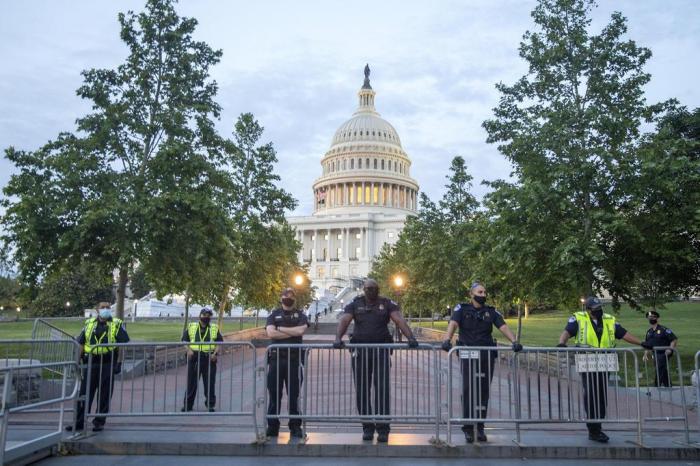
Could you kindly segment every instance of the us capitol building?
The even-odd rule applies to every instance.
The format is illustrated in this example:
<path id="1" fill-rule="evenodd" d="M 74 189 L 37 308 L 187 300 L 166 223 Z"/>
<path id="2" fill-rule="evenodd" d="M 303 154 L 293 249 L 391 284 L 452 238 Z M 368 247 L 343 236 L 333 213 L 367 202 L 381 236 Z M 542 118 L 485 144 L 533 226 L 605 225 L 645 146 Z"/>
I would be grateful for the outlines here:
<path id="1" fill-rule="evenodd" d="M 327 151 L 321 159 L 322 175 L 313 183 L 314 211 L 311 216 L 289 217 L 288 221 L 296 230 L 297 239 L 302 245 L 298 261 L 309 265 L 309 275 L 313 283 L 320 290 L 336 290 L 368 275 L 374 258 L 386 243 L 395 243 L 408 215 L 415 215 L 419 185 L 410 175 L 411 162 L 394 127 L 380 116 L 375 107 L 375 93 L 369 82 L 370 69 L 366 65 L 364 83 L 358 94 L 359 106 L 353 116 L 338 128 Z"/>

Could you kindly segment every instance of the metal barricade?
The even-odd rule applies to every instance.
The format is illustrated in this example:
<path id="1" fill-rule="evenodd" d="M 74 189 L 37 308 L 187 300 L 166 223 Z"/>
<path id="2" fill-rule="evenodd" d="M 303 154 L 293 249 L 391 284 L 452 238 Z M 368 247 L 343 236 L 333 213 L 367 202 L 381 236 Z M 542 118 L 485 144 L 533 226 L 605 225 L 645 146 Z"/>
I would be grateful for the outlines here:
<path id="1" fill-rule="evenodd" d="M 439 439 L 441 397 L 439 381 L 441 367 L 437 348 L 423 343 L 413 350 L 404 344 L 350 344 L 341 349 L 335 349 L 329 344 L 275 344 L 268 347 L 266 355 L 268 387 L 273 387 L 265 395 L 267 419 L 299 419 L 306 429 L 306 422 L 329 423 L 348 423 L 431 425 L 435 432 L 435 439 Z M 286 391 L 288 402 L 292 391 L 291 409 L 280 409 L 282 382 L 288 382 Z M 299 392 L 298 414 L 293 398 Z"/>
<path id="2" fill-rule="evenodd" d="M 670 347 L 656 347 L 651 351 L 643 351 L 642 360 L 639 376 L 642 395 L 642 412 L 645 429 L 648 424 L 663 422 L 662 432 L 683 432 L 685 436 L 685 442 L 690 443 L 687 403 L 685 385 L 680 352 Z"/>
<path id="3" fill-rule="evenodd" d="M 43 447 L 58 444 L 62 435 L 64 415 L 64 403 L 75 399 L 78 392 L 78 385 L 77 380 L 69 381 L 69 375 L 77 372 L 78 367 L 76 361 L 65 361 L 49 363 L 16 365 L 0 367 L 0 376 L 2 380 L 2 397 L 0 415 L 0 464 L 12 461 Z M 28 440 L 12 442 L 12 445 L 8 447 L 9 414 L 32 411 L 37 413 L 42 407 L 59 404 L 58 412 L 57 429 L 48 434 L 44 433 L 35 438 Z M 43 397 L 29 403 L 17 404 L 12 402 L 12 391 L 19 393 L 27 388 L 23 386 L 22 381 L 36 376 L 43 377 L 54 377 L 56 373 L 62 373 L 60 394 Z"/>
<path id="4" fill-rule="evenodd" d="M 84 382 L 81 386 L 76 425 L 85 428 L 89 419 L 93 419 L 93 423 L 103 424 L 106 418 L 129 418 L 130 425 L 138 417 L 165 418 L 176 416 L 212 419 L 226 417 L 228 421 L 234 419 L 243 427 L 250 427 L 251 421 L 257 436 L 258 432 L 256 414 L 256 380 L 257 354 L 254 345 L 249 342 L 209 342 L 205 344 L 218 347 L 218 355 L 216 361 L 207 352 L 191 351 L 186 343 L 129 343 L 98 345 L 94 348 L 108 348 L 115 351 L 105 356 L 90 354 L 83 358 L 83 374 Z M 186 422 L 196 423 L 195 419 Z"/>
<path id="5" fill-rule="evenodd" d="M 641 420 L 637 360 L 635 353 L 630 349 L 552 348 L 527 348 L 519 353 L 513 353 L 509 347 L 455 347 L 448 353 L 447 381 L 447 440 L 450 444 L 453 424 L 472 425 L 483 423 L 512 425 L 516 432 L 516 443 L 521 441 L 521 425 L 555 423 L 619 423 L 636 425 L 638 443 L 641 443 Z"/>
<path id="6" fill-rule="evenodd" d="M 64 375 L 71 382 L 75 380 L 78 374 L 74 367 L 61 364 L 46 366 L 50 363 L 63 363 L 67 361 L 77 362 L 76 353 L 77 344 L 72 340 L 0 340 L 0 368 L 5 368 L 17 366 L 33 366 L 38 370 L 28 372 L 22 376 L 21 380 L 15 382 L 19 389 L 10 393 L 9 402 L 14 406 L 19 406 L 35 403 L 43 397 L 56 397 L 61 391 L 60 380 Z M 44 376 L 43 371 L 52 373 Z M 39 370 L 39 366 L 44 366 L 44 370 Z M 57 411 L 54 409 L 46 409 L 46 411 Z"/>

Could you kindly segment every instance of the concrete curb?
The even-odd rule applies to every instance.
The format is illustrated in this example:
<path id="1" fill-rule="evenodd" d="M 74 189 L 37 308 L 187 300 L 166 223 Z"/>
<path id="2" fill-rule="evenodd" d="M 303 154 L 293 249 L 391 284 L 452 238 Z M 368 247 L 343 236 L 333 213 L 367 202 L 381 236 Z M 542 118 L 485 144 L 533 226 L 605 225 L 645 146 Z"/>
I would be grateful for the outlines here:
<path id="1" fill-rule="evenodd" d="M 216 456 L 282 456 L 305 457 L 390 457 L 413 458 L 466 458 L 499 459 L 576 459 L 599 460 L 664 460 L 687 461 L 700 460 L 700 448 L 689 446 L 644 448 L 633 446 L 626 447 L 614 446 L 593 446 L 589 447 L 573 446 L 498 446 L 494 445 L 472 446 L 393 445 L 293 444 L 239 444 L 225 443 L 107 442 L 71 441 L 63 444 L 72 454 L 101 455 L 173 455 Z"/>

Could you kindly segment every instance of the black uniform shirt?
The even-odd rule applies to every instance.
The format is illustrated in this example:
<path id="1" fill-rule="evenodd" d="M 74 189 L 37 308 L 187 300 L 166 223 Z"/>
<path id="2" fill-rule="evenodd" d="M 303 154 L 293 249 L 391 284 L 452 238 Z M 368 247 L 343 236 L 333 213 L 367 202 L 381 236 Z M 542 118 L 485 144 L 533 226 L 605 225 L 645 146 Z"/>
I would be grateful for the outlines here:
<path id="1" fill-rule="evenodd" d="M 303 325 L 310 326 L 306 315 L 301 310 L 295 309 L 288 311 L 279 308 L 274 310 L 273 310 L 267 318 L 266 326 L 272 325 L 276 327 L 297 327 Z M 285 344 L 298 344 L 302 343 L 302 336 L 291 336 L 288 338 L 274 340 L 274 343 Z"/>
<path id="2" fill-rule="evenodd" d="M 505 322 L 501 314 L 493 307 L 485 305 L 477 309 L 470 303 L 460 303 L 454 309 L 450 320 L 457 322 L 459 329 L 459 334 L 458 341 L 460 345 L 471 346 L 495 346 L 495 342 L 492 336 L 492 331 L 493 327 L 499 328 L 503 326 Z"/>
<path id="3" fill-rule="evenodd" d="M 97 318 L 97 323 L 92 333 L 91 338 L 90 345 L 97 345 L 102 337 L 102 344 L 108 343 L 109 336 L 104 334 L 108 331 L 109 327 L 106 322 L 101 321 Z M 105 363 L 110 363 L 113 354 L 118 354 L 118 348 L 114 350 L 103 354 L 99 358 L 98 355 L 93 355 L 93 362 L 96 363 L 100 362 Z M 126 331 L 123 322 L 119 328 L 116 335 L 116 343 L 126 343 L 130 341 L 130 339 Z M 84 327 L 76 340 L 81 345 L 86 344 L 85 329 Z"/>
<path id="4" fill-rule="evenodd" d="M 354 324 L 354 330 L 351 338 L 351 342 L 356 343 L 382 343 L 393 342 L 388 326 L 391 314 L 400 311 L 398 304 L 387 298 L 379 296 L 376 302 L 372 304 L 367 303 L 364 296 L 358 296 L 344 308 L 344 312 L 353 316 Z"/>
<path id="5" fill-rule="evenodd" d="M 677 340 L 677 336 L 673 332 L 672 330 L 661 325 L 657 325 L 655 330 L 652 326 L 647 332 L 645 341 L 655 347 L 665 347 L 670 346 L 671 342 Z M 662 350 L 658 353 L 662 353 L 666 350 Z"/>
<path id="6" fill-rule="evenodd" d="M 569 318 L 565 329 L 573 338 L 578 334 L 578 323 L 575 317 L 573 316 Z M 591 321 L 593 325 L 593 328 L 598 339 L 600 340 L 603 330 L 603 324 L 602 319 L 598 320 L 591 318 Z M 618 322 L 615 322 L 615 339 L 622 339 L 627 332 Z"/>

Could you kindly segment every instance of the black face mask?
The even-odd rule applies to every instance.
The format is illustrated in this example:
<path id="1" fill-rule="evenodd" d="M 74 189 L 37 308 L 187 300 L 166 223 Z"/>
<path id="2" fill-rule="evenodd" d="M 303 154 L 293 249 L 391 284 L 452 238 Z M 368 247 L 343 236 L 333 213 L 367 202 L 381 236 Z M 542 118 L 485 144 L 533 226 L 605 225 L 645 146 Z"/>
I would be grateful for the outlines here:
<path id="1" fill-rule="evenodd" d="M 294 298 L 290 298 L 286 297 L 281 299 L 282 304 L 287 307 L 291 307 L 294 305 L 295 301 L 295 299 Z"/>
<path id="2" fill-rule="evenodd" d="M 209 325 L 211 319 L 209 318 L 211 317 L 201 317 L 200 320 L 201 324 L 205 326 L 208 325 Z"/>
<path id="3" fill-rule="evenodd" d="M 650 317 L 649 322 L 651 325 L 656 325 L 658 321 L 656 318 L 651 318 Z"/>
<path id="4" fill-rule="evenodd" d="M 473 298 L 475 302 L 482 306 L 486 303 L 486 296 L 474 296 Z"/>
<path id="5" fill-rule="evenodd" d="M 379 293 L 379 289 L 375 287 L 364 288 L 364 294 L 366 298 L 370 301 L 374 301 L 378 299 Z"/>
<path id="6" fill-rule="evenodd" d="M 601 309 L 597 309 L 599 310 L 591 310 L 590 313 L 591 317 L 592 317 L 597 320 L 601 319 L 603 315 L 603 310 Z"/>

